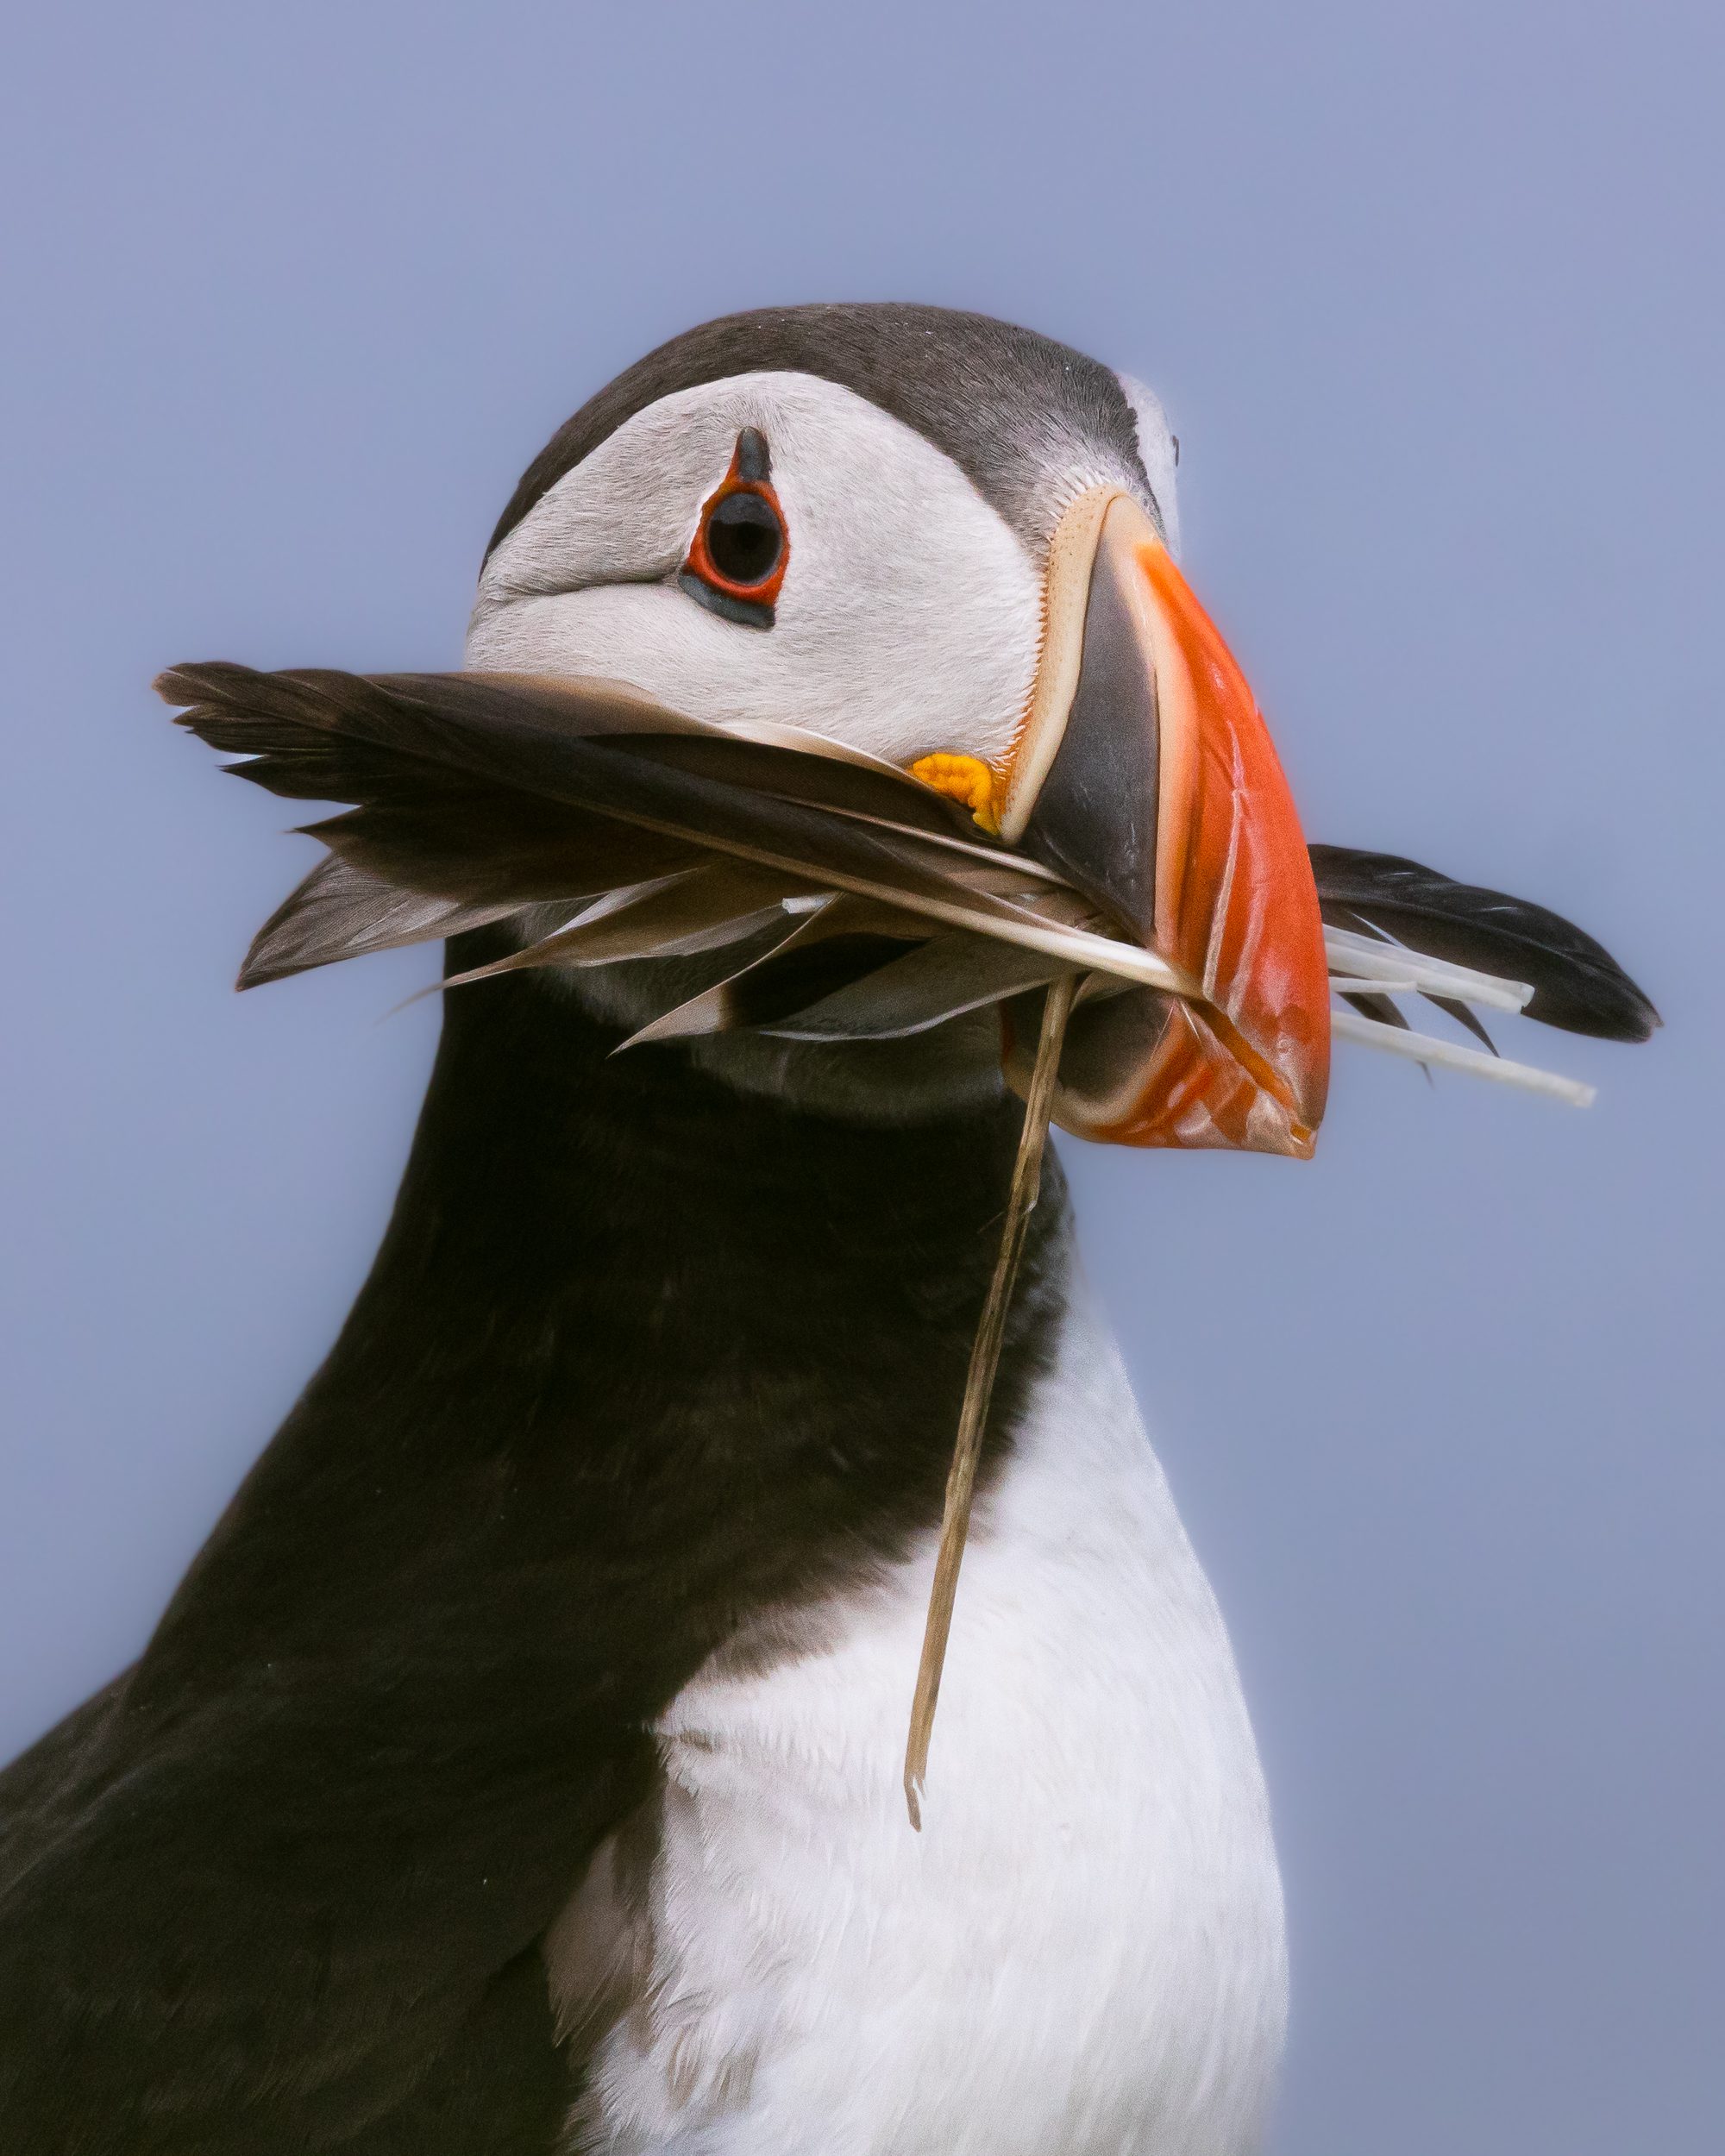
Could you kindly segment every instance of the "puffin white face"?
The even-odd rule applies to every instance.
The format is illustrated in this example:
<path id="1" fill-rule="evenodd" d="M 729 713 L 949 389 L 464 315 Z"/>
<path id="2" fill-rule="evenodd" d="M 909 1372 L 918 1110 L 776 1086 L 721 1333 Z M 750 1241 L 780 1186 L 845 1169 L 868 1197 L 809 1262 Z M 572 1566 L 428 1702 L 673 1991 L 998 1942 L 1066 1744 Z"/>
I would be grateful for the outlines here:
<path id="1" fill-rule="evenodd" d="M 913 429 L 848 388 L 806 373 L 768 372 L 740 374 L 668 396 L 631 417 L 555 485 L 493 552 L 482 576 L 466 654 L 474 669 L 609 676 L 627 681 L 679 710 L 717 723 L 773 720 L 821 731 L 903 766 L 958 743 L 984 761 L 1005 757 L 1031 699 L 1043 630 L 1043 566 L 955 462 Z M 738 536 L 704 527 L 715 496 L 740 467 L 760 473 L 756 530 Z M 1118 475 L 1075 464 L 1051 491 L 1051 528 L 1069 499 Z M 754 572 L 753 583 L 725 577 L 725 566 Z M 763 520 L 775 506 L 781 524 L 775 536 Z"/>

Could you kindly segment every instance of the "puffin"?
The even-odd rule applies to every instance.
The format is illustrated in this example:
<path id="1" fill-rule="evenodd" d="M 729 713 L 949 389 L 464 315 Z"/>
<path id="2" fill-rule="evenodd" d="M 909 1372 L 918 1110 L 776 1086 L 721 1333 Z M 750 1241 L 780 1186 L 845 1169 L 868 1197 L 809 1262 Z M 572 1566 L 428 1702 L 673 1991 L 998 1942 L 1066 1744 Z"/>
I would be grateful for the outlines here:
<path id="1" fill-rule="evenodd" d="M 652 351 L 580 407 L 526 469 L 488 545 L 460 673 L 407 677 L 177 668 L 161 689 L 245 780 L 345 810 L 315 828 L 327 855 L 254 943 L 242 986 L 410 942 L 445 942 L 441 1043 L 398 1200 L 372 1270 L 330 1352 L 213 1529 L 139 1658 L 0 1776 L 0 2147 L 35 2156 L 1241 2156 L 1260 2142 L 1288 2009 L 1283 1902 L 1265 1786 L 1227 1633 L 1082 1269 L 1057 1156 L 1019 1222 L 931 1746 L 906 1818 L 904 1748 L 960 1422 L 1032 1095 L 1080 1138 L 1309 1155 L 1322 1114 L 1333 1034 L 1488 1065 L 1487 1050 L 1413 1036 L 1394 997 L 1424 993 L 1477 1030 L 1477 1003 L 1640 1040 L 1656 1014 L 1600 945 L 1552 913 L 1393 856 L 1307 844 L 1256 703 L 1177 567 L 1176 441 L 1150 390 L 1043 335 L 926 305 L 777 307 L 711 322 Z"/>

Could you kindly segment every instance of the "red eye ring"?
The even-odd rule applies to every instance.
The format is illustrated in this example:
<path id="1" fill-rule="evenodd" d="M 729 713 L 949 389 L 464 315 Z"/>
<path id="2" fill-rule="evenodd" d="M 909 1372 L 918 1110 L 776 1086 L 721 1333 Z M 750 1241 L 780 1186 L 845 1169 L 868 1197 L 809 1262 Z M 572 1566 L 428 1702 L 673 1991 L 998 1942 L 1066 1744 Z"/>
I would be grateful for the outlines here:
<path id="1" fill-rule="evenodd" d="M 740 433 L 726 478 L 706 500 L 679 580 L 683 588 L 718 613 L 750 626 L 771 627 L 790 552 L 783 511 L 770 481 L 768 448 L 759 430 L 750 427 Z"/>

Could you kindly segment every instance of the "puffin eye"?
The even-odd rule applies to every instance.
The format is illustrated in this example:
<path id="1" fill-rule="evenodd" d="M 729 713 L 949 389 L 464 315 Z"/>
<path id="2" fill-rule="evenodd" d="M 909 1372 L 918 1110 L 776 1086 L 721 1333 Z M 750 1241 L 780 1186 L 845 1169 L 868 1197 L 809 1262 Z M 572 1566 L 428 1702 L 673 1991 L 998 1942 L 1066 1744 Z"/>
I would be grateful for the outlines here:
<path id="1" fill-rule="evenodd" d="M 753 492 L 737 492 L 723 497 L 707 512 L 705 526 L 706 546 L 712 564 L 728 581 L 747 587 L 764 582 L 777 565 L 785 542 L 779 517 L 772 505 Z"/>
<path id="2" fill-rule="evenodd" d="M 740 433 L 725 479 L 706 501 L 678 581 L 682 591 L 724 618 L 753 628 L 770 628 L 790 549 L 783 514 L 770 480 L 770 462 L 767 442 L 758 429 L 750 427 Z"/>

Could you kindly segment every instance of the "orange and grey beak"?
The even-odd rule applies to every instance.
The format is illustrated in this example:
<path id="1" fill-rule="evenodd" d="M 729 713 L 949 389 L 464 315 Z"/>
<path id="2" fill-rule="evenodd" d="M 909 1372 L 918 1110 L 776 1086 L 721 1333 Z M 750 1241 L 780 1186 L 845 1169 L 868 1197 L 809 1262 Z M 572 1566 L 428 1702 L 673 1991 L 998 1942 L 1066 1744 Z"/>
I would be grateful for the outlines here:
<path id="1" fill-rule="evenodd" d="M 1056 868 L 1107 918 L 1189 977 L 1194 992 L 1183 998 L 1093 978 L 1075 1011 L 1062 1062 L 1055 1120 L 1086 1138 L 1138 1146 L 1223 1147 L 1309 1156 L 1326 1100 L 1330 1042 L 1329 994 L 1318 899 L 1303 834 L 1267 730 L 1240 670 L 1140 506 L 1122 492 L 1097 488 L 1069 507 L 1053 538 L 1046 577 L 1044 637 L 1031 704 L 988 804 L 1001 837 Z M 1023 1028 L 1008 1064 L 1024 1061 Z"/>

